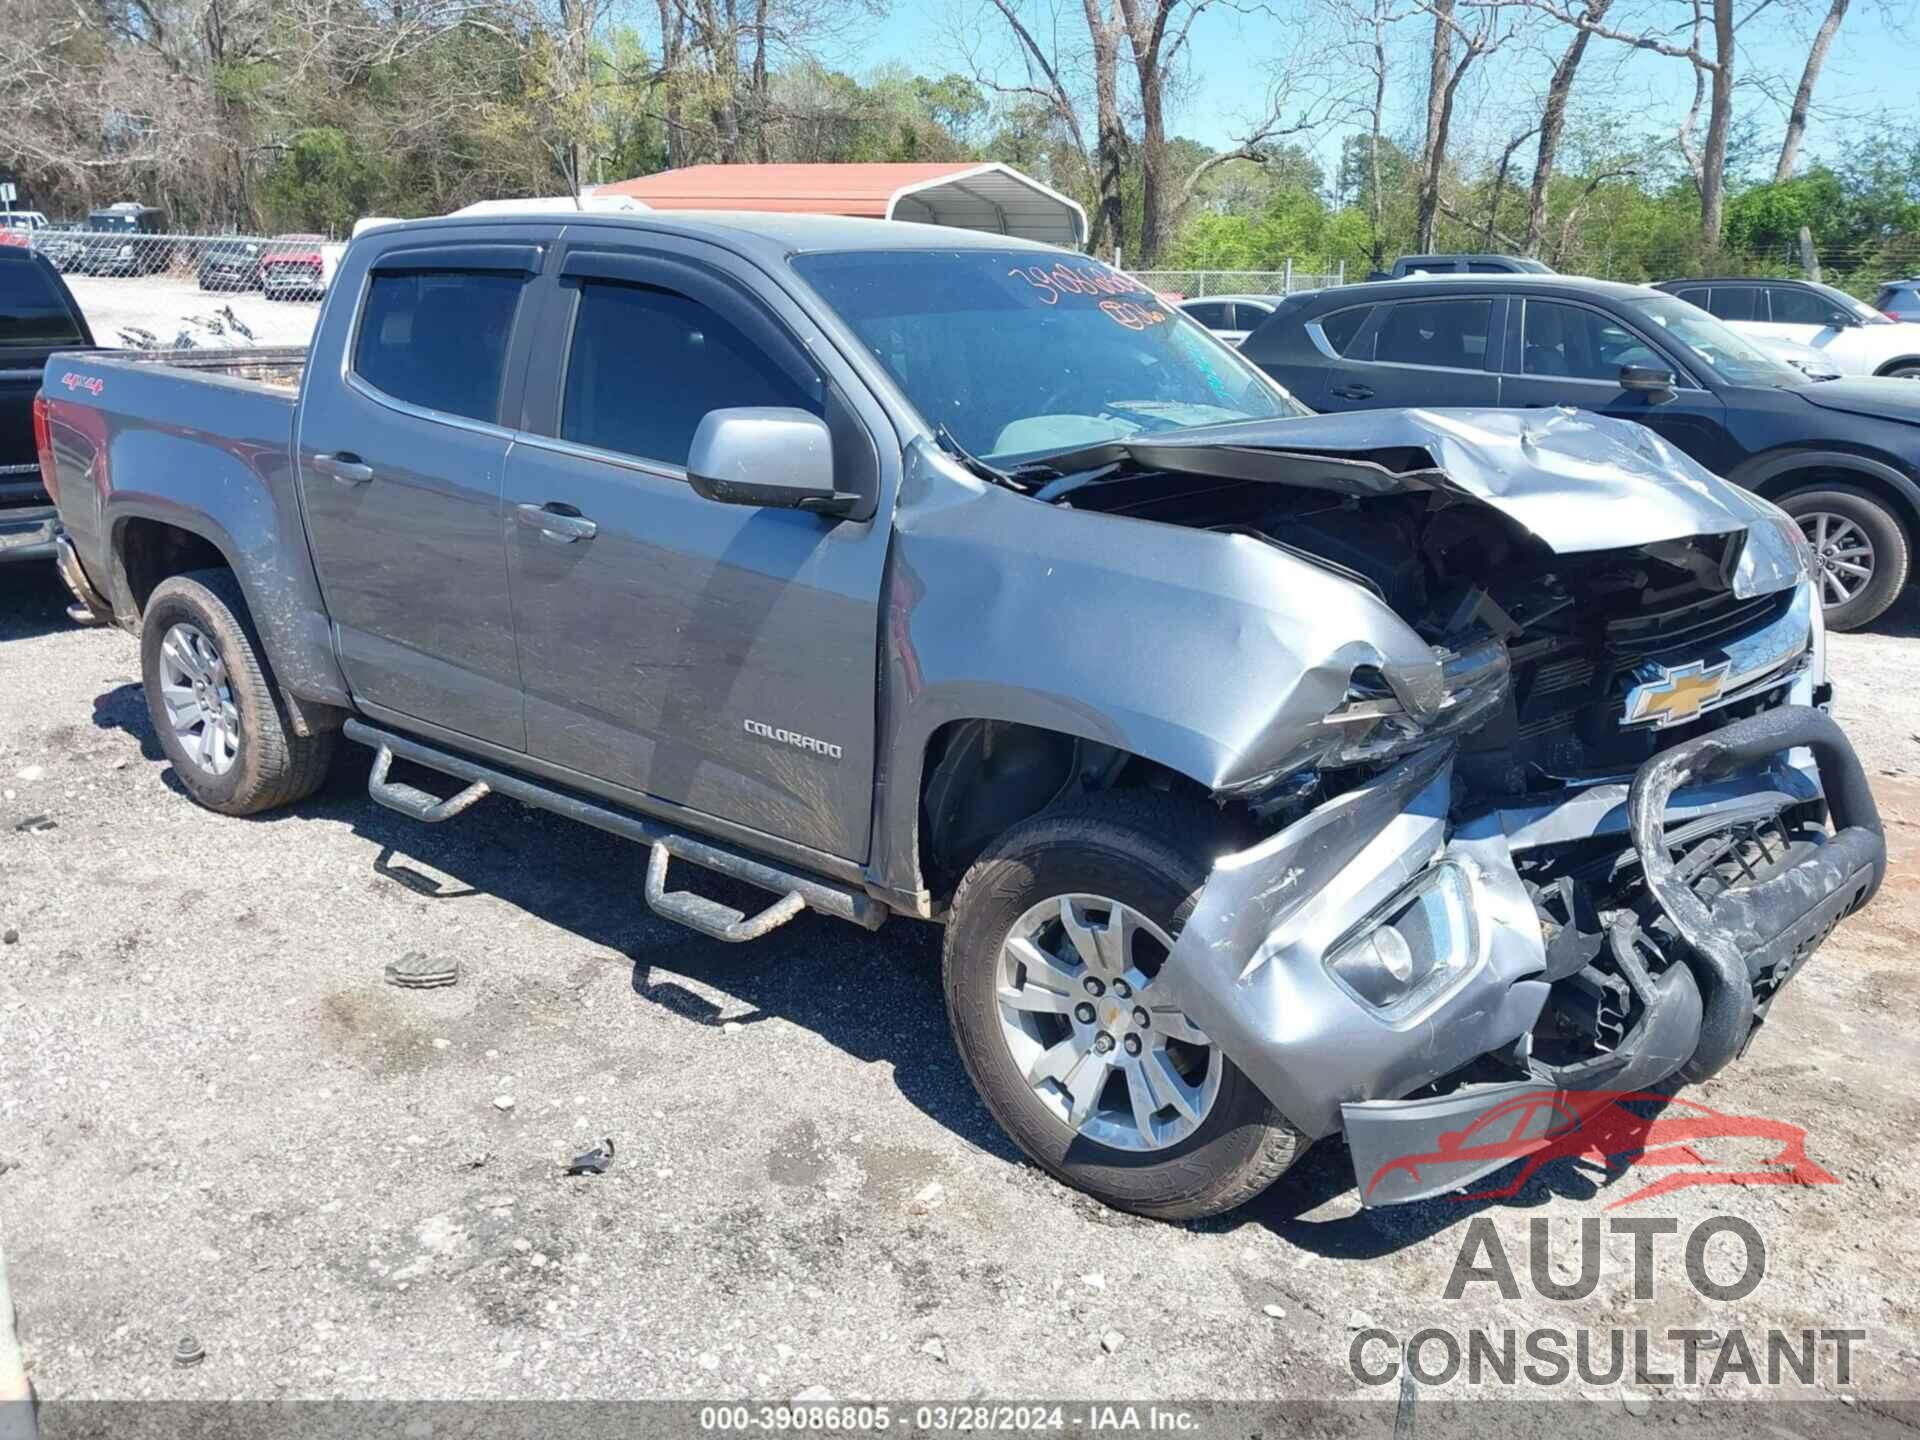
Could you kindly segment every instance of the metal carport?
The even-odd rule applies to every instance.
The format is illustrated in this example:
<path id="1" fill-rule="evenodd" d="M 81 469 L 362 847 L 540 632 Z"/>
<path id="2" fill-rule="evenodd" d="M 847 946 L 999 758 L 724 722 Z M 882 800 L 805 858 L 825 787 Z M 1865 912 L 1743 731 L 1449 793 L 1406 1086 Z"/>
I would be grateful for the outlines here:
<path id="1" fill-rule="evenodd" d="M 1010 235 L 1071 247 L 1081 247 L 1088 233 L 1085 212 L 1078 203 L 1011 167 L 997 163 L 870 163 L 862 164 L 755 164 L 690 166 L 596 187 L 594 195 L 633 197 L 655 210 L 699 209 L 831 214 L 929 223 Z"/>

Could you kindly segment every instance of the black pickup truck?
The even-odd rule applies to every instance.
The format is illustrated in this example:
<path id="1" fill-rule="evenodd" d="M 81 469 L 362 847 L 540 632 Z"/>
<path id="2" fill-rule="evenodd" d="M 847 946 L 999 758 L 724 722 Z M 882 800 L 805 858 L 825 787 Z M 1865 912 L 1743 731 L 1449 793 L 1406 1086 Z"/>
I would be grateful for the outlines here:
<path id="1" fill-rule="evenodd" d="M 57 512 L 42 483 L 33 420 L 33 404 L 49 354 L 94 348 L 94 339 L 77 303 L 53 264 L 25 247 L 0 246 L 0 563 L 54 558 Z"/>

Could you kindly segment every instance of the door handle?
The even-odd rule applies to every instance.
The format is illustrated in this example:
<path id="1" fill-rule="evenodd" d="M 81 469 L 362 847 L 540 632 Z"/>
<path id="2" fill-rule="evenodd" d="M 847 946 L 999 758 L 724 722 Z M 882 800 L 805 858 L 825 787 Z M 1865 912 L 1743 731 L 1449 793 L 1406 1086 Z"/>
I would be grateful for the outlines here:
<path id="1" fill-rule="evenodd" d="M 520 525 L 540 532 L 543 539 L 556 544 L 570 544 L 592 538 L 597 532 L 597 523 L 581 515 L 574 507 L 558 502 L 549 502 L 545 505 L 521 504 L 516 507 Z"/>
<path id="2" fill-rule="evenodd" d="M 1372 387 L 1359 384 L 1353 384 L 1335 387 L 1330 392 L 1335 398 L 1354 400 L 1363 400 L 1372 398 L 1375 392 Z"/>
<path id="3" fill-rule="evenodd" d="M 373 470 L 354 453 L 345 451 L 332 454 L 316 454 L 310 457 L 310 463 L 316 471 L 346 485 L 364 485 L 373 479 Z"/>

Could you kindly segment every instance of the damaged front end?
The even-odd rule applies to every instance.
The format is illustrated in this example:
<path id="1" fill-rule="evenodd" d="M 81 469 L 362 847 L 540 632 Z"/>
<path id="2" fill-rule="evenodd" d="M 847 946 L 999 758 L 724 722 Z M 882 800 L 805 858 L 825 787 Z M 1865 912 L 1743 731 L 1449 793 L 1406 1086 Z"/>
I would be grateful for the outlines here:
<path id="1" fill-rule="evenodd" d="M 1156 982 L 1307 1136 L 1345 1132 L 1368 1204 L 1405 1201 L 1456 1187 L 1512 1159 L 1512 1149 L 1399 1168 L 1395 1158 L 1444 1150 L 1472 1116 L 1508 1097 L 1565 1091 L 1628 1091 L 1716 1074 L 1749 1044 L 1779 991 L 1840 919 L 1871 899 L 1885 868 L 1884 836 L 1859 761 L 1828 715 L 1818 605 L 1793 528 L 1771 507 L 1677 461 L 1650 538 L 1631 543 L 1632 516 L 1588 510 L 1589 497 L 1566 490 L 1556 511 L 1546 481 L 1465 456 L 1275 453 L 1251 445 L 1135 454 L 1072 495 L 1076 505 L 1254 535 L 1347 576 L 1397 613 L 1426 647 L 1353 668 L 1344 695 L 1315 723 L 1279 740 L 1267 765 L 1214 791 L 1271 834 L 1218 862 Z M 1175 463 L 1188 482 L 1176 517 L 1163 484 Z M 1538 438 L 1513 447 L 1540 464 Z"/>

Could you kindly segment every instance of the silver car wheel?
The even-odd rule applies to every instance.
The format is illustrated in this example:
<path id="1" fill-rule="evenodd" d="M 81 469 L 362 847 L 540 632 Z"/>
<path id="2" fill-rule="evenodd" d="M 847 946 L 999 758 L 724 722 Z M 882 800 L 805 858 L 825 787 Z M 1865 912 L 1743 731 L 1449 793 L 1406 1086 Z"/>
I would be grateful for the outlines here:
<path id="1" fill-rule="evenodd" d="M 1875 555 L 1871 540 L 1859 526 L 1844 516 L 1829 511 L 1813 511 L 1797 515 L 1797 520 L 1812 550 L 1824 605 L 1830 608 L 1844 604 L 1856 597 L 1873 579 Z"/>
<path id="2" fill-rule="evenodd" d="M 163 638 L 159 655 L 161 695 L 170 727 L 183 750 L 201 770 L 213 775 L 225 775 L 236 762 L 239 740 L 239 719 L 224 661 L 206 634 L 191 623 L 179 622 L 170 627 Z"/>
<path id="3" fill-rule="evenodd" d="M 1158 925 L 1120 902 L 1100 896 L 1075 894 L 1050 898 L 1032 907 L 1012 926 L 1002 946 L 996 986 L 1001 1033 L 1015 1064 L 1042 1105 L 1080 1136 L 1122 1151 L 1154 1151 L 1178 1144 L 1201 1127 L 1219 1094 L 1223 1067 L 1221 1051 L 1180 1010 L 1156 993 L 1155 977 L 1174 943 Z"/>

